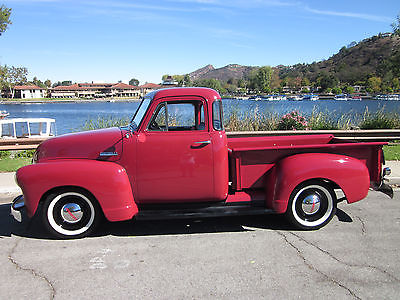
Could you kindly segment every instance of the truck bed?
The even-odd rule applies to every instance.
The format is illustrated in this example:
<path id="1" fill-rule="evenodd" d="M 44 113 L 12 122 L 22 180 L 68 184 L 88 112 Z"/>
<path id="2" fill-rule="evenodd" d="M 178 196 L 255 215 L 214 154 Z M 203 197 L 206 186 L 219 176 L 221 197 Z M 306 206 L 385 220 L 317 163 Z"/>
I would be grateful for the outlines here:
<path id="1" fill-rule="evenodd" d="M 307 153 L 324 153 L 339 154 L 351 157 L 356 158 L 365 163 L 369 171 L 371 182 L 379 182 L 381 170 L 377 168 L 383 159 L 382 146 L 386 144 L 382 142 L 368 143 L 362 143 L 334 138 L 334 135 L 325 135 L 282 136 L 230 138 L 228 140 L 230 171 L 230 180 L 234 190 L 252 189 L 263 188 L 265 179 L 269 172 L 275 165 L 279 161 L 283 158 L 296 154 Z"/>

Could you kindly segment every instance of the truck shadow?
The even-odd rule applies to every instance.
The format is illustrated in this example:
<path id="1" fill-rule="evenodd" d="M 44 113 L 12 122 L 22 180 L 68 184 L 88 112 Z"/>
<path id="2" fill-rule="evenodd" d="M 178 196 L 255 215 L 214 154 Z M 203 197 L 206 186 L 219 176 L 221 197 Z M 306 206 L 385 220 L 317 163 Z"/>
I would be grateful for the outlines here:
<path id="1" fill-rule="evenodd" d="M 251 232 L 259 229 L 270 230 L 297 231 L 297 229 L 290 225 L 283 216 L 277 215 L 258 215 L 254 216 L 239 216 L 207 218 L 180 219 L 166 220 L 135 220 L 120 222 L 103 222 L 96 232 L 91 237 L 100 237 L 109 235 L 118 236 L 142 236 L 165 235 L 194 234 L 199 234 L 233 232 Z M 20 223 L 14 220 L 10 213 L 10 204 L 0 204 L 0 238 L 6 237 L 17 236 L 38 239 L 56 239 L 47 233 L 47 232 L 37 219 Z M 351 217 L 338 208 L 337 217 L 340 222 L 352 222 Z"/>

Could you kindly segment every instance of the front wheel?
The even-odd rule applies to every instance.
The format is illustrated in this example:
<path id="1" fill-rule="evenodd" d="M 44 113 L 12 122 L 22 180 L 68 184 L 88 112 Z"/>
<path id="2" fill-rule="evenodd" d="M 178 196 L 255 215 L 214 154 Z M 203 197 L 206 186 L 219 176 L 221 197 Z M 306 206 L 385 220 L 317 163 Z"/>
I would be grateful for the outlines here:
<path id="1" fill-rule="evenodd" d="M 300 185 L 294 189 L 290 197 L 286 214 L 286 216 L 290 222 L 300 229 L 311 230 L 320 228 L 327 224 L 332 219 L 336 212 L 336 195 L 333 189 L 326 183 L 322 181 L 310 181 Z"/>
<path id="2" fill-rule="evenodd" d="M 89 235 L 98 225 L 100 218 L 100 209 L 97 203 L 93 197 L 87 193 L 76 190 L 62 190 L 49 195 L 45 201 L 42 211 L 42 215 L 43 221 L 49 232 L 58 237 L 66 239 L 67 238 L 79 238 Z"/>

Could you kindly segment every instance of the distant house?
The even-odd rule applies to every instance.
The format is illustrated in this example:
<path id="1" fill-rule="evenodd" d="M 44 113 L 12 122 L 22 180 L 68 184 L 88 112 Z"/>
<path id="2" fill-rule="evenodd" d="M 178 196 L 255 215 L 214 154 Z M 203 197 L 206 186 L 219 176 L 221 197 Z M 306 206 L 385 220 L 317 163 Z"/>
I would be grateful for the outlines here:
<path id="1" fill-rule="evenodd" d="M 35 85 L 22 85 L 18 86 L 14 86 L 14 98 L 26 99 L 39 98 L 45 98 L 46 96 L 46 89 L 44 88 L 39 87 Z"/>
<path id="2" fill-rule="evenodd" d="M 178 81 L 174 80 L 172 76 L 168 76 L 162 83 L 162 87 L 168 88 L 169 87 L 174 87 L 178 86 Z"/>
<path id="3" fill-rule="evenodd" d="M 124 83 L 78 83 L 68 86 L 58 86 L 50 90 L 51 98 L 93 98 L 116 97 L 120 97 L 139 98 L 141 95 L 141 91 L 138 87 L 129 85 Z"/>
<path id="4" fill-rule="evenodd" d="M 161 88 L 161 85 L 156 84 L 152 83 L 147 83 L 139 87 L 143 96 L 153 91 Z"/>

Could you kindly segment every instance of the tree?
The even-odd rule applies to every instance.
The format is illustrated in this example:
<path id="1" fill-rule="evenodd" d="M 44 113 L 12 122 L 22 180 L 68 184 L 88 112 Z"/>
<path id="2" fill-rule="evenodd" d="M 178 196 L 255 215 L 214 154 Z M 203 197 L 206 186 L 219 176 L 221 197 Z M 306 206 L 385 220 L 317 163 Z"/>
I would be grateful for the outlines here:
<path id="1" fill-rule="evenodd" d="M 48 78 L 44 83 L 44 85 L 48 88 L 52 87 L 51 86 L 51 82 Z"/>
<path id="2" fill-rule="evenodd" d="M 192 82 L 189 74 L 186 74 L 184 77 L 183 84 L 184 82 L 184 86 L 191 86 L 192 84 Z"/>
<path id="3" fill-rule="evenodd" d="M 382 79 L 379 77 L 374 76 L 374 77 L 369 78 L 367 81 L 367 85 L 372 91 L 372 92 L 376 93 L 380 91 L 381 89 Z"/>
<path id="4" fill-rule="evenodd" d="M 11 8 L 7 8 L 6 6 L 2 5 L 0 7 L 0 35 L 6 31 L 8 26 L 8 25 L 12 24 L 12 23 L 10 19 L 11 12 Z"/>
<path id="5" fill-rule="evenodd" d="M 139 80 L 138 80 L 134 78 L 133 78 L 129 81 L 129 85 L 136 86 L 140 85 L 139 84 Z"/>
<path id="6" fill-rule="evenodd" d="M 8 89 L 12 99 L 13 97 L 14 99 L 14 86 L 24 84 L 28 81 L 26 77 L 28 72 L 27 68 L 23 67 L 15 67 L 13 66 L 9 67 L 6 65 L 2 66 L 0 66 L 0 87 L 6 89 Z"/>
<path id="7" fill-rule="evenodd" d="M 400 14 L 398 14 L 396 18 L 395 22 L 394 22 L 391 24 L 393 31 L 394 34 L 400 36 Z"/>
<path id="8" fill-rule="evenodd" d="M 199 80 L 194 82 L 194 86 L 203 87 L 207 87 L 216 90 L 221 94 L 227 93 L 226 92 L 226 91 L 223 87 L 220 81 L 212 78 L 213 79 L 205 79 Z"/>
<path id="9" fill-rule="evenodd" d="M 272 68 L 269 66 L 265 66 L 263 67 L 262 67 L 257 70 L 252 71 L 249 76 L 250 78 L 250 88 L 251 88 L 260 92 L 269 93 L 271 89 L 272 74 L 273 72 Z"/>

